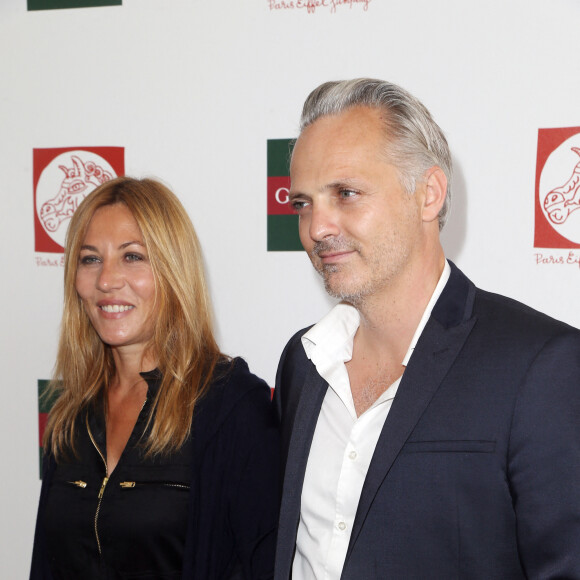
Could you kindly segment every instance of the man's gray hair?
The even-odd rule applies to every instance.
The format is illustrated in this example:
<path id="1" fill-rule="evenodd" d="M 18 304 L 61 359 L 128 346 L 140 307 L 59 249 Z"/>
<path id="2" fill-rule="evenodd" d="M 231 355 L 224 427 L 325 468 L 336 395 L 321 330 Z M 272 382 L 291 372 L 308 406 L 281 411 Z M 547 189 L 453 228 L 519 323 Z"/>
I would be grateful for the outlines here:
<path id="1" fill-rule="evenodd" d="M 452 164 L 448 143 L 442 131 L 424 105 L 410 93 L 397 85 L 381 80 L 366 78 L 349 80 L 326 82 L 311 92 L 304 104 L 300 124 L 300 132 L 321 117 L 338 114 L 355 106 L 365 106 L 378 109 L 384 112 L 384 117 L 387 141 L 386 152 L 390 160 L 398 169 L 403 187 L 410 194 L 415 192 L 417 182 L 423 179 L 426 170 L 435 165 L 441 168 L 446 176 L 448 182 L 446 199 L 439 213 L 439 230 L 445 224 L 451 200 L 451 190 Z"/>

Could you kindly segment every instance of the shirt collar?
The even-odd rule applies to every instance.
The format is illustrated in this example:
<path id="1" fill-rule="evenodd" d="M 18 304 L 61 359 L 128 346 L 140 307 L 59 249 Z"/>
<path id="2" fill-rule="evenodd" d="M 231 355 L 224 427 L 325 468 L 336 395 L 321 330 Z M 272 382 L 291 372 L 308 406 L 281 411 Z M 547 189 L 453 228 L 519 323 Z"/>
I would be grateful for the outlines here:
<path id="1" fill-rule="evenodd" d="M 352 358 L 353 340 L 360 323 L 360 317 L 358 311 L 351 305 L 339 303 L 323 318 L 302 336 L 302 344 L 308 358 L 317 364 L 318 355 L 323 354 L 346 362 Z M 432 295 L 424 311 L 402 363 L 406 366 L 425 327 L 435 304 L 439 298 L 449 278 L 451 270 L 449 264 L 446 259 L 443 271 Z"/>
<path id="2" fill-rule="evenodd" d="M 317 351 L 323 351 L 328 354 L 333 354 L 340 357 L 344 363 L 352 358 L 353 340 L 360 323 L 360 317 L 358 311 L 351 305 L 339 303 L 323 318 L 302 336 L 302 343 L 308 358 L 311 359 Z"/>

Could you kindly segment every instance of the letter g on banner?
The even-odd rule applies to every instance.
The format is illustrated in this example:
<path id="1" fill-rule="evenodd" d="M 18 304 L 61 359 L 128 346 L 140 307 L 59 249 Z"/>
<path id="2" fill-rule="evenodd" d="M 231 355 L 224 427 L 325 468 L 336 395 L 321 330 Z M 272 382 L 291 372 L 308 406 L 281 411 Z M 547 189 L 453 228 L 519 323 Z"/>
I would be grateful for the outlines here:
<path id="1" fill-rule="evenodd" d="M 275 198 L 278 203 L 283 204 L 288 204 L 289 200 L 289 189 L 285 187 L 281 187 L 276 190 L 275 194 Z"/>

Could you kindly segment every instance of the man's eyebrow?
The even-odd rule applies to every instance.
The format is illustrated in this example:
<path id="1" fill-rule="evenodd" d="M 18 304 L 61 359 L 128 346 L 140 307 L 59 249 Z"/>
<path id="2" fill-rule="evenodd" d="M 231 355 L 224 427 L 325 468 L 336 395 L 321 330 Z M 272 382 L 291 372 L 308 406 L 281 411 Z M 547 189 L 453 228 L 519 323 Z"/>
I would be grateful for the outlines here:
<path id="1" fill-rule="evenodd" d="M 334 181 L 324 186 L 324 189 L 336 189 L 341 187 L 350 186 L 355 186 L 356 184 L 360 184 L 360 181 L 355 178 L 345 178 L 338 180 Z"/>
<path id="2" fill-rule="evenodd" d="M 361 183 L 360 179 L 354 178 L 342 178 L 329 183 L 323 185 L 320 189 L 320 191 L 334 190 L 343 187 L 360 187 Z M 309 197 L 309 194 L 298 191 L 289 190 L 289 197 L 304 196 Z"/>
<path id="3" fill-rule="evenodd" d="M 301 192 L 297 191 L 292 191 L 291 189 L 288 193 L 288 196 L 291 198 L 299 196 L 301 196 L 306 195 Z"/>

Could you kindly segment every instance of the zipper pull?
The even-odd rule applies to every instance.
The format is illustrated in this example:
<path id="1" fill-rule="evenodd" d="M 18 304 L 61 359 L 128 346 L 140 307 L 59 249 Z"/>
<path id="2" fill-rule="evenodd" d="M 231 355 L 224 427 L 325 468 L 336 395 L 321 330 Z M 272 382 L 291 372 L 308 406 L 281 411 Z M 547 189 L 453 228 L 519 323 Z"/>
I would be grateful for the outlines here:
<path id="1" fill-rule="evenodd" d="M 104 491 L 109 479 L 108 477 L 104 477 L 99 493 L 98 496 L 99 501 L 102 498 Z"/>
<path id="2" fill-rule="evenodd" d="M 67 482 L 81 488 L 85 488 L 87 487 L 87 483 L 81 480 L 76 480 L 78 481 L 71 481 Z"/>
<path id="3" fill-rule="evenodd" d="M 125 482 L 121 482 L 120 485 L 123 488 L 134 488 L 136 484 L 134 481 L 123 481 Z"/>

